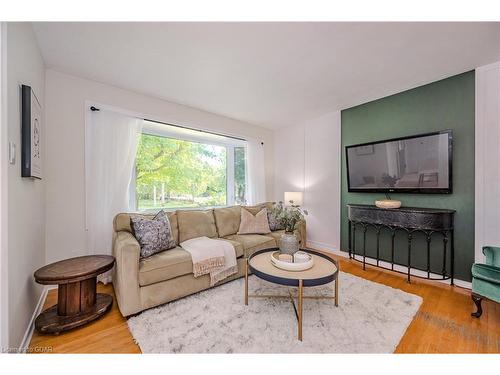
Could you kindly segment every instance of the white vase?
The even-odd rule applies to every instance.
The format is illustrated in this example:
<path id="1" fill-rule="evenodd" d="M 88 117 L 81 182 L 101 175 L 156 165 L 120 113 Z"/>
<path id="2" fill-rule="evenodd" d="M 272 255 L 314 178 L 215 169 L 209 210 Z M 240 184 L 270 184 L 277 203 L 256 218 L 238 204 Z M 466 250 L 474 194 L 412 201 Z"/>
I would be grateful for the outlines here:
<path id="1" fill-rule="evenodd" d="M 281 236 L 279 248 L 281 253 L 285 254 L 289 254 L 292 255 L 299 250 L 299 242 L 295 234 L 291 233 L 285 233 Z"/>

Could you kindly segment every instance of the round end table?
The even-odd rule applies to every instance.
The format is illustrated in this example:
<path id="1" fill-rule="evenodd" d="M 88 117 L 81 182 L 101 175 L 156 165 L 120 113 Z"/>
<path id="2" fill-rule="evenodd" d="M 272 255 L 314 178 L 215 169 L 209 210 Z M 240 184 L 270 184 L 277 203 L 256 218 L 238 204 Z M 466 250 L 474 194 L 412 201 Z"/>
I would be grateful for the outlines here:
<path id="1" fill-rule="evenodd" d="M 325 254 L 307 249 L 300 249 L 311 255 L 314 260 L 314 264 L 312 268 L 304 271 L 289 271 L 278 268 L 272 264 L 270 258 L 272 253 L 279 250 L 278 248 L 262 249 L 256 252 L 246 259 L 245 279 L 245 305 L 248 305 L 248 301 L 249 297 L 265 297 L 290 298 L 294 308 L 298 323 L 298 339 L 302 342 L 303 303 L 303 299 L 313 298 L 314 299 L 333 299 L 336 307 L 338 306 L 339 288 L 338 282 L 339 266 L 337 261 Z M 248 278 L 249 272 L 262 279 L 272 283 L 298 288 L 298 294 L 296 298 L 290 292 L 290 296 L 276 295 L 249 295 L 248 290 Z M 303 295 L 303 288 L 323 285 L 334 281 L 334 296 L 322 296 L 308 297 Z M 294 297 L 298 302 L 296 307 Z"/>
<path id="2" fill-rule="evenodd" d="M 98 275 L 112 269 L 115 261 L 114 257 L 105 255 L 94 255 L 73 258 L 53 263 L 38 269 L 34 274 L 35 281 L 40 284 L 50 285 L 58 284 L 58 303 L 41 313 L 35 320 L 35 329 L 42 333 L 60 333 L 81 326 L 98 318 L 110 310 L 113 302 L 113 297 L 107 294 L 96 293 L 97 279 Z"/>

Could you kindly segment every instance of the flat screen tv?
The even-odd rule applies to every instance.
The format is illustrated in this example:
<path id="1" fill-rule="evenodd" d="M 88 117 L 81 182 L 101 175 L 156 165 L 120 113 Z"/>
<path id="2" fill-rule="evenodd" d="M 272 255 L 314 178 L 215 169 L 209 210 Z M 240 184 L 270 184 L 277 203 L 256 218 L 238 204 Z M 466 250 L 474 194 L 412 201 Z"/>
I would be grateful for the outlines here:
<path id="1" fill-rule="evenodd" d="M 380 192 L 387 193 L 392 192 L 421 193 L 452 193 L 452 130 L 445 130 L 437 132 L 348 146 L 346 148 L 348 192 Z"/>

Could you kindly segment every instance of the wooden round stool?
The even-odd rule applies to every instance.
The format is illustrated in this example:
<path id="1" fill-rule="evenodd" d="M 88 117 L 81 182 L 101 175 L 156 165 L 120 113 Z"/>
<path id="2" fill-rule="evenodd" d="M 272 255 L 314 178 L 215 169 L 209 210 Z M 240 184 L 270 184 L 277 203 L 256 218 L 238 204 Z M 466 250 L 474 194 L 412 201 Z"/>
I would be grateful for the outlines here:
<path id="1" fill-rule="evenodd" d="M 111 269 L 115 261 L 114 257 L 105 255 L 94 255 L 73 258 L 53 263 L 37 270 L 33 275 L 37 283 L 49 285 L 58 284 L 58 303 L 41 313 L 35 320 L 35 329 L 42 333 L 58 333 L 81 326 L 98 318 L 111 309 L 113 297 L 107 294 L 96 293 L 97 276 Z"/>

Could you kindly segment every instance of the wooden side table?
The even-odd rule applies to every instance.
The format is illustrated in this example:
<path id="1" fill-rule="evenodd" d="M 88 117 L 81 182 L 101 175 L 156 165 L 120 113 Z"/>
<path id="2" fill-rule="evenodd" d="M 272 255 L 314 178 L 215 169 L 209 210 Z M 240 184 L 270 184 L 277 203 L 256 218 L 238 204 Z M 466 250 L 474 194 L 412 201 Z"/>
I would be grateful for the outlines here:
<path id="1" fill-rule="evenodd" d="M 98 318 L 110 310 L 113 300 L 112 295 L 96 293 L 97 277 L 100 274 L 112 269 L 115 261 L 114 257 L 105 255 L 94 255 L 73 258 L 50 264 L 39 269 L 33 274 L 37 283 L 48 285 L 58 284 L 58 303 L 41 313 L 35 320 L 35 329 L 42 333 L 58 333 L 72 329 L 92 321 Z"/>

